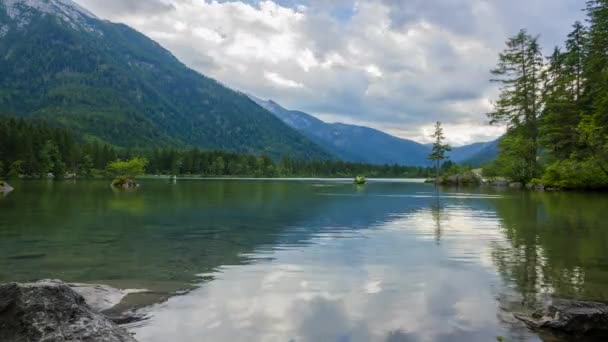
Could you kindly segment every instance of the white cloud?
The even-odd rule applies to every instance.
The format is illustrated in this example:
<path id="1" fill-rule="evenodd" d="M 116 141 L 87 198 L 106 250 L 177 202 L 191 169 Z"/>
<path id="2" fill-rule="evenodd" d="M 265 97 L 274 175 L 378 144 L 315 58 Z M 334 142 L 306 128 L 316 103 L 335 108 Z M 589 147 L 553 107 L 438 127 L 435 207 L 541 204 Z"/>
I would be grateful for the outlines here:
<path id="1" fill-rule="evenodd" d="M 302 88 L 305 86 L 301 83 L 299 83 L 295 81 L 287 79 L 280 75 L 276 73 L 272 72 L 264 72 L 264 77 L 268 80 L 282 87 L 295 88 Z"/>
<path id="2" fill-rule="evenodd" d="M 485 116 L 496 90 L 487 79 L 506 38 L 522 27 L 543 34 L 541 41 L 548 48 L 562 42 L 573 20 L 582 19 L 580 0 L 514 0 L 509 2 L 480 0 L 401 0 L 337 1 L 305 0 L 300 3 L 292 1 L 259 1 L 157 0 L 146 2 L 130 0 L 77 0 L 100 16 L 128 24 L 155 39 L 191 67 L 232 87 L 262 98 L 270 98 L 290 108 L 303 110 L 324 118 L 330 117 L 344 122 L 367 123 L 374 128 L 385 129 L 406 138 L 425 140 L 424 128 L 439 120 L 446 124 L 449 142 L 458 144 L 493 138 L 501 134 L 501 129 L 488 128 Z"/>

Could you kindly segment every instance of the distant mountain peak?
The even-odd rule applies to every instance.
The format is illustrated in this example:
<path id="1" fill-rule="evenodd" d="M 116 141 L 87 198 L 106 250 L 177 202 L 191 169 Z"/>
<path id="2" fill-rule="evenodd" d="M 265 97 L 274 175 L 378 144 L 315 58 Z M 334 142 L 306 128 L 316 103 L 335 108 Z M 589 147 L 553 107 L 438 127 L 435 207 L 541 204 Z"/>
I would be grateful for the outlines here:
<path id="1" fill-rule="evenodd" d="M 274 114 L 284 122 L 324 148 L 344 160 L 356 162 L 365 162 L 375 164 L 398 164 L 414 166 L 429 166 L 428 158 L 432 144 L 421 144 L 411 140 L 403 139 L 369 127 L 342 123 L 326 123 L 315 117 L 301 111 L 289 110 L 272 100 L 263 100 L 250 96 L 254 101 Z M 472 161 L 478 163 L 490 161 L 495 157 L 497 141 L 484 143 L 478 143 L 454 148 L 450 155 L 453 161 L 458 162 Z"/>
<path id="2" fill-rule="evenodd" d="M 56 17 L 71 25 L 74 28 L 83 28 L 89 31 L 94 29 L 88 23 L 88 19 L 98 19 L 94 14 L 71 0 L 0 0 L 0 4 L 4 6 L 8 17 L 17 22 L 18 27 L 22 27 L 30 23 L 32 12 L 36 12 L 45 15 L 51 15 Z"/>

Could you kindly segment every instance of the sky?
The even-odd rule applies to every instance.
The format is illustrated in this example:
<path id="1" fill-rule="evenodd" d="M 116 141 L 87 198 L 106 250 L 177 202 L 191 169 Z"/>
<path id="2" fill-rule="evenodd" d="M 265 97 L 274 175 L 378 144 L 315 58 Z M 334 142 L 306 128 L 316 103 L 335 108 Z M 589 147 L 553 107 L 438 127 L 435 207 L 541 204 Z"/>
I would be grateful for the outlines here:
<path id="1" fill-rule="evenodd" d="M 507 38 L 523 28 L 534 34 L 538 34 L 546 55 L 557 45 L 561 45 L 575 20 L 584 20 L 584 0 L 374 0 L 362 1 L 330 0 L 222 1 L 196 0 L 74 0 L 102 18 L 126 24 L 142 32 L 158 42 L 188 66 L 235 89 L 265 99 L 271 99 L 290 109 L 302 110 L 328 122 L 339 122 L 369 126 L 397 136 L 425 143 L 431 141 L 434 122 L 441 121 L 449 143 L 457 146 L 474 142 L 493 140 L 504 132 L 504 128 L 489 125 L 486 115 L 498 93 L 497 86 L 489 81 L 490 73 Z"/>

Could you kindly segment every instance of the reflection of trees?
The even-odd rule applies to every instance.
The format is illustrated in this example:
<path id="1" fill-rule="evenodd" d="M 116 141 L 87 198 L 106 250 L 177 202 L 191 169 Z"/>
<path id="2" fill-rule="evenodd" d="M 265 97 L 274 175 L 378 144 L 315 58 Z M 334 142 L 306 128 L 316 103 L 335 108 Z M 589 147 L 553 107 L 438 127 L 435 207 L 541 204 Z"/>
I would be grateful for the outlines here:
<path id="1" fill-rule="evenodd" d="M 431 206 L 431 214 L 433 221 L 435 230 L 434 231 L 435 239 L 437 244 L 441 244 L 442 230 L 441 224 L 443 218 L 442 216 L 443 212 L 443 208 L 441 202 L 441 198 L 438 191 L 437 191 L 434 198 L 434 201 Z"/>
<path id="2" fill-rule="evenodd" d="M 608 270 L 606 250 L 608 243 L 608 230 L 605 222 L 608 218 L 608 198 L 592 194 L 556 193 L 531 193 L 521 192 L 515 198 L 496 202 L 498 216 L 501 220 L 504 233 L 510 245 L 494 245 L 493 258 L 500 272 L 507 281 L 514 284 L 523 298 L 523 306 L 536 306 L 544 293 L 561 297 L 608 301 Z"/>
<path id="3" fill-rule="evenodd" d="M 404 206 L 414 208 L 417 200 L 394 197 L 354 196 L 321 196 L 325 193 L 354 194 L 350 183 L 318 189 L 307 182 L 221 181 L 180 181 L 172 186 L 163 181 L 143 181 L 141 189 L 131 192 L 113 192 L 107 181 L 60 182 L 32 181 L 19 186 L 19 192 L 1 201 L 0 234 L 6 233 L 0 252 L 0 281 L 28 281 L 43 278 L 59 277 L 67 281 L 110 283 L 129 279 L 131 287 L 150 287 L 150 283 L 183 285 L 191 283 L 198 273 L 213 273 L 218 267 L 252 262 L 258 249 L 269 250 L 280 244 L 301 244 L 328 228 L 337 227 L 367 228 L 378 222 L 384 222 L 391 213 L 402 212 Z M 372 192 L 386 193 L 402 191 L 389 184 L 375 184 L 366 188 Z M 30 254 L 41 254 L 40 259 L 22 258 L 25 250 Z M 10 274 L 1 270 L 11 270 Z"/>

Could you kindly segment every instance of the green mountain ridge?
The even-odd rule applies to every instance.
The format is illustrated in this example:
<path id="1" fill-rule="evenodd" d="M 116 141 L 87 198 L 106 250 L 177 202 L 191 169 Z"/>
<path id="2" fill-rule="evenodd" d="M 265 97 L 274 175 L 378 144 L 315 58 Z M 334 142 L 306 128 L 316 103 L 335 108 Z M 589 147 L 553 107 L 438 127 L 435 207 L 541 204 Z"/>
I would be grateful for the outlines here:
<path id="1" fill-rule="evenodd" d="M 342 160 L 353 162 L 363 162 L 377 165 L 392 164 L 415 166 L 430 166 L 428 156 L 431 152 L 431 145 L 426 145 L 410 140 L 399 138 L 378 130 L 367 127 L 338 123 L 327 123 L 309 114 L 300 111 L 286 109 L 273 100 L 263 100 L 254 96 L 250 95 L 252 99 L 275 115 L 288 125 L 298 131 Z M 462 146 L 454 147 L 447 155 L 453 162 L 475 166 L 479 166 L 494 160 L 498 152 L 498 140 L 487 142 L 481 142 Z"/>
<path id="2" fill-rule="evenodd" d="M 209 149 L 220 149 L 244 153 L 265 154 L 275 157 L 288 156 L 300 159 L 329 159 L 330 154 L 288 126 L 244 95 L 188 68 L 157 43 L 127 26 L 98 19 L 68 0 L 0 0 L 0 113 L 4 114 L 37 118 L 59 126 L 74 129 L 89 139 L 109 143 L 116 146 L 144 148 L 166 146 L 184 147 L 193 146 Z"/>

